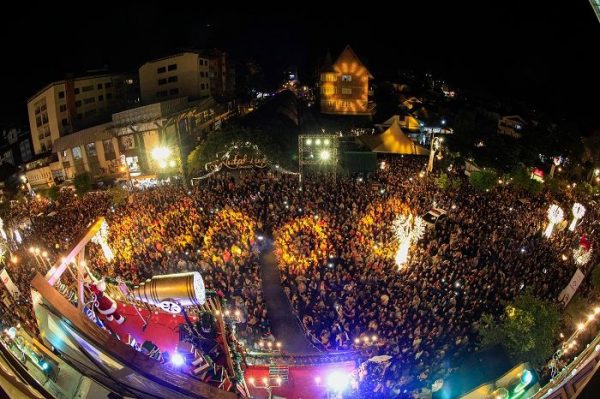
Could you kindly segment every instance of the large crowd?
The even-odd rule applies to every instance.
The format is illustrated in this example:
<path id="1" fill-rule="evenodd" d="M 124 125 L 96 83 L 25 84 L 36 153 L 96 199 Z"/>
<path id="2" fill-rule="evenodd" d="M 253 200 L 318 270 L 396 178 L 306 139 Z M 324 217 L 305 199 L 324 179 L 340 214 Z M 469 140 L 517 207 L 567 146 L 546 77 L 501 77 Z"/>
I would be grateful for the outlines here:
<path id="1" fill-rule="evenodd" d="M 537 296 L 554 302 L 575 271 L 571 254 L 583 232 L 595 243 L 599 240 L 589 221 L 599 219 L 595 207 L 590 207 L 582 225 L 574 234 L 562 229 L 546 240 L 540 233 L 546 224 L 546 212 L 550 203 L 560 204 L 568 217 L 574 198 L 572 193 L 530 195 L 525 193 L 515 194 L 511 187 L 503 184 L 488 192 L 476 192 L 465 180 L 456 188 L 440 189 L 432 176 L 422 175 L 423 159 L 405 158 L 387 159 L 385 166 L 368 176 L 306 178 L 301 187 L 296 176 L 272 171 L 243 171 L 234 175 L 218 173 L 189 189 L 177 183 L 133 191 L 123 205 L 114 205 L 108 192 L 89 193 L 81 198 L 64 189 L 56 201 L 14 206 L 6 221 L 31 218 L 31 232 L 24 237 L 19 263 L 8 263 L 9 272 L 25 294 L 35 266 L 24 249 L 33 244 L 45 248 L 53 256 L 60 256 L 96 216 L 106 215 L 110 231 L 109 242 L 116 256 L 112 263 L 105 262 L 98 247 L 92 246 L 91 267 L 100 275 L 119 276 L 135 284 L 154 275 L 199 269 L 208 288 L 222 291 L 230 306 L 242 312 L 238 335 L 251 344 L 263 338 L 273 339 L 261 288 L 260 261 L 262 236 L 272 237 L 285 291 L 305 331 L 317 345 L 331 351 L 357 349 L 369 354 L 392 354 L 393 363 L 386 373 L 387 389 L 394 389 L 412 379 L 430 382 L 447 374 L 463 355 L 475 350 L 477 323 L 483 313 L 500 314 L 503 302 L 530 288 Z M 423 215 L 434 207 L 446 210 L 449 215 L 426 229 L 425 235 L 411 247 L 409 261 L 400 270 L 393 261 L 396 243 L 390 226 L 399 213 Z M 455 167 L 456 179 L 463 179 Z M 23 313 L 24 323 L 32 319 Z M 596 254 L 589 264 L 598 263 Z"/>

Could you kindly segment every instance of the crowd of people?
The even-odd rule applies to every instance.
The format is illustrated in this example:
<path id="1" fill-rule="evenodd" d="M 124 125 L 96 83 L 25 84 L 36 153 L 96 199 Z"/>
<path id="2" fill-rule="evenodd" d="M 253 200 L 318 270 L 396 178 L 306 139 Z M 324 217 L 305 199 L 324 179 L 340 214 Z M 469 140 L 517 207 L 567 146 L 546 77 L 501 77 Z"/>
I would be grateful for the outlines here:
<path id="1" fill-rule="evenodd" d="M 80 198 L 64 189 L 56 201 L 44 203 L 38 211 L 56 215 L 35 217 L 31 205 L 15 206 L 6 220 L 32 217 L 31 231 L 24 239 L 23 249 L 35 243 L 58 257 L 97 216 L 106 215 L 110 231 L 109 243 L 115 254 L 114 262 L 106 262 L 97 246 L 90 255 L 91 267 L 100 275 L 119 276 L 136 284 L 154 275 L 193 270 L 201 271 L 207 288 L 222 291 L 229 305 L 243 313 L 237 333 L 251 344 L 263 338 L 273 338 L 261 287 L 259 239 L 272 236 L 284 290 L 306 333 L 325 350 L 358 350 L 370 354 L 390 354 L 394 360 L 387 372 L 387 389 L 395 389 L 413 379 L 428 383 L 447 374 L 460 358 L 476 348 L 477 323 L 483 313 L 501 314 L 504 300 L 510 300 L 528 288 L 538 296 L 555 302 L 575 270 L 571 254 L 583 232 L 595 243 L 598 234 L 588 221 L 599 220 L 595 207 L 590 207 L 582 225 L 573 233 L 563 229 L 547 239 L 540 234 L 546 223 L 548 205 L 555 202 L 568 210 L 574 201 L 572 193 L 530 195 L 516 192 L 508 185 L 500 185 L 488 192 L 477 192 L 454 170 L 462 185 L 444 189 L 437 187 L 434 176 L 423 175 L 424 160 L 407 157 L 386 160 L 385 166 L 368 176 L 306 178 L 301 187 L 296 176 L 270 171 L 245 171 L 232 175 L 223 172 L 206 179 L 190 189 L 174 183 L 132 192 L 124 204 L 114 205 L 108 192 L 89 193 Z M 449 215 L 426 229 L 425 235 L 411 247 L 408 262 L 400 269 L 393 259 L 397 245 L 390 225 L 399 214 L 423 215 L 433 207 L 445 209 Z M 27 267 L 8 263 L 11 276 L 22 290 L 27 293 L 33 262 Z"/>

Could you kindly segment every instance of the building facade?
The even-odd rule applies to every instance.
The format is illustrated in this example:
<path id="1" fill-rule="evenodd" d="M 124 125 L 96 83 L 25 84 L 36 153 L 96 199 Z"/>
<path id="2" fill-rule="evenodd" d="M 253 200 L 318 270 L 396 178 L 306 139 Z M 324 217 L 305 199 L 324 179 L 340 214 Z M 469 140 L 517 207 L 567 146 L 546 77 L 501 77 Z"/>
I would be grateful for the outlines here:
<path id="1" fill-rule="evenodd" d="M 235 69 L 226 52 L 216 49 L 203 52 L 203 54 L 209 61 L 209 70 L 210 92 L 211 96 L 218 98 L 232 98 L 235 94 Z"/>
<path id="2" fill-rule="evenodd" d="M 123 177 L 147 176 L 163 172 L 179 172 L 181 165 L 179 151 L 182 141 L 196 141 L 188 139 L 202 130 L 211 130 L 220 119 L 228 117 L 229 113 L 225 108 L 219 109 L 217 104 L 211 98 L 191 104 L 185 97 L 173 99 L 129 109 L 112 115 L 112 121 L 84 129 L 62 137 L 54 143 L 53 150 L 58 156 L 58 164 L 65 179 L 71 179 L 78 174 L 88 172 L 94 178 L 106 176 Z M 154 152 L 158 148 L 167 149 L 168 153 L 163 159 L 156 159 Z"/>
<path id="3" fill-rule="evenodd" d="M 509 136 L 515 138 L 520 138 L 525 130 L 526 124 L 525 120 L 521 117 L 517 115 L 510 115 L 499 118 L 498 123 L 498 133 Z"/>
<path id="4" fill-rule="evenodd" d="M 135 98 L 129 98 L 131 92 L 125 87 L 134 85 L 134 79 L 123 75 L 111 74 L 100 74 L 68 79 L 51 83 L 33 96 L 27 102 L 29 122 L 34 153 L 39 154 L 51 151 L 53 143 L 61 137 L 83 128 L 97 123 L 110 117 L 113 112 L 131 105 L 135 102 Z"/>
<path id="5" fill-rule="evenodd" d="M 139 68 L 139 79 L 142 103 L 149 104 L 179 97 L 187 97 L 193 100 L 204 97 L 208 97 L 211 93 L 210 88 L 210 60 L 196 52 L 186 52 L 147 62 Z"/>
<path id="6" fill-rule="evenodd" d="M 33 157 L 30 135 L 29 131 L 20 129 L 12 128 L 13 129 L 4 130 L 0 139 L 0 166 L 4 164 L 10 164 L 16 166 L 28 161 Z"/>
<path id="7" fill-rule="evenodd" d="M 335 62 L 331 64 L 327 62 L 322 69 L 320 75 L 320 93 L 321 99 L 320 104 L 322 113 L 328 114 L 347 115 L 372 115 L 372 110 L 368 102 L 369 88 L 369 80 L 374 78 L 353 51 L 350 46 L 346 46 Z"/>

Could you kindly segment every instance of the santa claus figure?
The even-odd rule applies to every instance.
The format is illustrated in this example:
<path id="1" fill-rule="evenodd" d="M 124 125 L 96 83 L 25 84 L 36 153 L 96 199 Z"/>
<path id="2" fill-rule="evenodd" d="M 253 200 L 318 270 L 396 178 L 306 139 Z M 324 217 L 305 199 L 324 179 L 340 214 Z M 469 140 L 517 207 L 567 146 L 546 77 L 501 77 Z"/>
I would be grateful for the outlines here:
<path id="1" fill-rule="evenodd" d="M 122 324 L 125 320 L 125 318 L 117 312 L 117 303 L 109 296 L 105 294 L 106 287 L 106 283 L 104 279 L 99 280 L 91 282 L 88 286 L 90 290 L 95 296 L 95 301 L 94 305 L 99 313 L 105 316 L 106 320 L 111 321 L 115 320 L 118 324 Z"/>

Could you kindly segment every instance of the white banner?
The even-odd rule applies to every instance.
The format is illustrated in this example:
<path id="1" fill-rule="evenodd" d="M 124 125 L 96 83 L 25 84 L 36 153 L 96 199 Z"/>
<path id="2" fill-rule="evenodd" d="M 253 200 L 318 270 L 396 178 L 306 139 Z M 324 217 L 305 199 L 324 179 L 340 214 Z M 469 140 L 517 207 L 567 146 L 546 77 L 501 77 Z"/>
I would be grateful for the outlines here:
<path id="1" fill-rule="evenodd" d="M 13 297 L 14 298 L 15 298 L 19 295 L 19 291 L 18 289 L 11 279 L 7 272 L 5 268 L 4 267 L 0 273 L 0 279 L 4 285 Z"/>
<path id="2" fill-rule="evenodd" d="M 562 290 L 558 298 L 561 303 L 565 306 L 569 303 L 572 298 L 583 280 L 585 276 L 581 270 L 577 269 L 568 285 Z"/>

